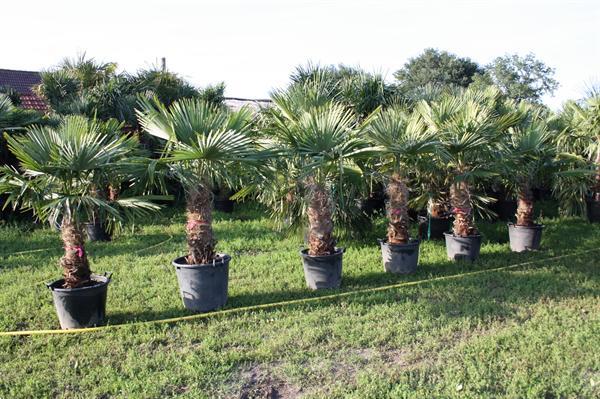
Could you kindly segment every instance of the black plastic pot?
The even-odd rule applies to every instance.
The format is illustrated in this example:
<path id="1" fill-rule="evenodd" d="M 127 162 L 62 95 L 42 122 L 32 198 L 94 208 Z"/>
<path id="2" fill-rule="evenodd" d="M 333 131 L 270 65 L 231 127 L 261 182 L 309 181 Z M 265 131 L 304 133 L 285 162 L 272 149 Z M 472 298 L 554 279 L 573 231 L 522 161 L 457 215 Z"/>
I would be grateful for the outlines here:
<path id="1" fill-rule="evenodd" d="M 98 222 L 94 223 L 84 223 L 86 233 L 89 241 L 111 241 L 111 236 L 107 231 L 105 225 Z"/>
<path id="2" fill-rule="evenodd" d="M 336 252 L 332 255 L 316 256 L 308 255 L 308 249 L 301 250 L 300 255 L 302 256 L 305 279 L 308 287 L 314 290 L 332 288 L 339 288 L 341 284 L 342 272 L 342 260 L 344 248 L 336 248 Z"/>
<path id="3" fill-rule="evenodd" d="M 587 214 L 589 222 L 594 223 L 600 223 L 600 201 L 596 201 L 591 200 L 587 201 Z"/>
<path id="4" fill-rule="evenodd" d="M 539 249 L 542 236 L 543 225 L 525 226 L 521 226 L 510 223 L 508 225 L 510 247 L 513 252 L 521 252 Z"/>
<path id="5" fill-rule="evenodd" d="M 439 218 L 435 217 L 421 216 L 419 218 L 420 222 L 420 226 L 421 238 L 426 239 L 434 239 L 438 239 L 440 240 L 444 238 L 444 233 L 450 230 L 451 222 L 451 217 L 445 217 Z"/>
<path id="6" fill-rule="evenodd" d="M 51 283 L 45 284 L 52 292 L 55 307 L 59 320 L 62 329 L 69 329 L 90 327 L 103 324 L 105 317 L 107 293 L 108 284 L 111 280 L 111 274 L 107 272 L 104 276 L 98 275 L 92 275 L 92 280 L 98 284 L 79 288 L 62 288 L 64 283 L 64 279 L 57 280 Z"/>
<path id="7" fill-rule="evenodd" d="M 397 274 L 408 274 L 413 273 L 417 270 L 420 240 L 411 240 L 406 244 L 390 244 L 385 240 L 379 240 L 381 248 L 384 271 Z"/>
<path id="8" fill-rule="evenodd" d="M 173 261 L 173 265 L 176 269 L 180 292 L 185 308 L 195 312 L 206 312 L 220 308 L 225 305 L 228 297 L 228 281 L 230 256 L 226 254 L 218 254 L 218 259 L 211 263 L 205 264 L 191 265 L 187 264 L 185 257 L 179 257 Z"/>
<path id="9" fill-rule="evenodd" d="M 453 233 L 444 233 L 448 258 L 452 260 L 466 260 L 475 261 L 479 256 L 481 244 L 481 235 L 474 235 L 463 237 L 454 235 Z"/>

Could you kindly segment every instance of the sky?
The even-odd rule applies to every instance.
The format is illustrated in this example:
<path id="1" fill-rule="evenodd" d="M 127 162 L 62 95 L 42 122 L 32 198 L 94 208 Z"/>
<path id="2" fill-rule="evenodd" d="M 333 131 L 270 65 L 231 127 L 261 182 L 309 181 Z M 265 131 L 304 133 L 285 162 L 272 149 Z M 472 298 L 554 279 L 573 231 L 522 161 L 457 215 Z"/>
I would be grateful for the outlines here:
<path id="1" fill-rule="evenodd" d="M 166 57 L 167 67 L 198 86 L 225 81 L 228 97 L 267 98 L 272 89 L 286 86 L 289 75 L 296 66 L 308 63 L 352 65 L 383 74 L 391 83 L 395 71 L 426 48 L 431 47 L 468 57 L 484 65 L 500 55 L 533 53 L 546 64 L 556 69 L 555 77 L 561 85 L 554 95 L 543 100 L 553 108 L 558 108 L 566 99 L 583 97 L 587 86 L 600 83 L 600 0 L 340 0 L 73 0 L 0 0 L 1 29 L 0 42 L 0 68 L 31 70 L 49 69 L 65 57 L 74 57 L 82 53 L 99 61 L 116 61 L 121 69 L 131 72 L 159 64 L 161 57 Z"/>

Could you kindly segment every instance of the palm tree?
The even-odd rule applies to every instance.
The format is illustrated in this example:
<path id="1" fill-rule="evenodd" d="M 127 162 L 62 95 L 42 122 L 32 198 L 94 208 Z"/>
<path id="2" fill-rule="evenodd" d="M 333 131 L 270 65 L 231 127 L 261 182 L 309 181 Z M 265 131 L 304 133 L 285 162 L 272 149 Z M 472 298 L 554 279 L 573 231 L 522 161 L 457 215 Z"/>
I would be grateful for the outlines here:
<path id="1" fill-rule="evenodd" d="M 496 159 L 493 147 L 500 134 L 519 122 L 523 116 L 519 109 L 511 113 L 507 110 L 499 111 L 500 94 L 497 89 L 490 88 L 484 91 L 468 90 L 458 96 L 446 96 L 437 101 L 429 103 L 422 101 L 417 107 L 430 129 L 440 135 L 445 156 L 438 159 L 446 172 L 447 183 L 449 187 L 450 203 L 454 217 L 453 232 L 455 236 L 465 237 L 477 234 L 473 219 L 473 206 L 472 185 L 480 178 L 488 177 L 494 174 L 492 164 Z"/>
<path id="2" fill-rule="evenodd" d="M 600 95 L 591 95 L 582 105 L 576 102 L 567 103 L 560 117 L 566 126 L 559 136 L 557 142 L 559 151 L 563 151 L 586 158 L 596 170 L 591 182 L 589 176 L 583 179 L 573 179 L 569 181 L 563 180 L 565 187 L 558 187 L 559 196 L 571 203 L 579 204 L 587 194 L 591 197 L 587 211 L 600 216 Z M 583 183 L 583 187 L 579 183 Z"/>
<path id="3" fill-rule="evenodd" d="M 8 147 L 19 161 L 19 169 L 8 166 L 0 167 L 0 192 L 8 194 L 7 203 L 24 210 L 32 210 L 38 218 L 60 226 L 65 252 L 60 261 L 64 276 L 63 288 L 75 288 L 91 284 L 92 278 L 82 230 L 82 223 L 89 220 L 99 210 L 119 220 L 130 216 L 143 215 L 160 208 L 149 201 L 153 197 L 123 197 L 110 203 L 96 195 L 96 189 L 104 180 L 106 174 L 117 172 L 128 177 L 128 185 L 137 185 L 136 172 L 146 168 L 147 161 L 135 155 L 133 139 L 105 134 L 97 122 L 81 116 L 70 116 L 64 118 L 56 128 L 33 126 L 23 135 L 6 135 Z"/>
<path id="4" fill-rule="evenodd" d="M 349 176 L 361 174 L 356 162 L 365 144 L 358 136 L 369 123 L 369 118 L 359 124 L 356 115 L 346 107 L 332 100 L 327 88 L 316 79 L 294 87 L 287 91 L 275 92 L 272 96 L 274 107 L 269 113 L 270 123 L 266 132 L 274 141 L 270 144 L 280 152 L 280 158 L 286 161 L 280 165 L 287 168 L 284 172 L 286 186 L 293 190 L 285 192 L 286 198 L 298 200 L 303 204 L 300 208 L 308 219 L 308 255 L 313 256 L 329 255 L 336 253 L 336 241 L 333 234 L 335 216 L 342 211 L 347 202 L 344 198 L 344 180 Z"/>
<path id="5" fill-rule="evenodd" d="M 247 109 L 231 112 L 202 100 L 194 99 L 183 99 L 175 102 L 168 107 L 156 100 L 141 100 L 138 114 L 139 122 L 146 132 L 165 141 L 166 145 L 162 160 L 168 165 L 173 176 L 180 181 L 185 190 L 187 199 L 187 223 L 186 227 L 188 251 L 187 264 L 194 265 L 210 263 L 218 258 L 215 249 L 216 242 L 212 226 L 212 189 L 216 186 L 235 186 L 245 164 L 251 164 L 260 159 L 256 143 L 250 133 L 251 112 Z"/>
<path id="6" fill-rule="evenodd" d="M 540 110 L 530 109 L 527 118 L 517 126 L 510 127 L 499 143 L 501 160 L 501 175 L 506 187 L 516 195 L 518 201 L 516 219 L 516 226 L 534 226 L 534 207 L 533 189 L 541 184 L 543 180 L 551 175 L 550 169 L 553 165 L 556 155 L 551 133 L 546 122 L 541 114 Z"/>
<path id="7" fill-rule="evenodd" d="M 381 162 L 378 166 L 379 171 L 384 175 L 387 181 L 386 190 L 389 200 L 387 210 L 388 219 L 387 242 L 391 244 L 405 244 L 409 242 L 408 189 L 407 183 L 410 175 L 414 175 L 419 167 L 418 165 L 424 161 L 424 155 L 431 155 L 438 150 L 439 143 L 432 132 L 428 130 L 427 126 L 421 116 L 415 112 L 411 113 L 401 108 L 391 108 L 382 112 L 372 123 L 368 131 L 370 140 L 375 145 L 372 149 L 380 155 Z"/>

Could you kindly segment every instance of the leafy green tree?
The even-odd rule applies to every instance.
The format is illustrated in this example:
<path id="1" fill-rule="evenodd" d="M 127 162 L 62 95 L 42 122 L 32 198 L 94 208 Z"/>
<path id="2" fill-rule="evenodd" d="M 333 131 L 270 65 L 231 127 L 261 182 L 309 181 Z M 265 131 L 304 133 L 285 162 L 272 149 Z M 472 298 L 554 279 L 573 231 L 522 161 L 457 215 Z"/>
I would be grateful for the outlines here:
<path id="1" fill-rule="evenodd" d="M 441 86 L 451 86 L 468 87 L 472 82 L 475 75 L 483 72 L 482 68 L 475 62 L 468 58 L 458 56 L 445 51 L 440 51 L 432 48 L 428 48 L 420 55 L 411 59 L 399 70 L 394 75 L 398 82 L 399 89 L 402 94 L 406 94 L 423 86 L 430 84 Z"/>
<path id="2" fill-rule="evenodd" d="M 525 100 L 533 102 L 539 102 L 544 94 L 552 94 L 558 88 L 559 84 L 554 78 L 554 69 L 546 65 L 532 54 L 528 54 L 524 58 L 515 54 L 496 58 L 490 64 L 485 66 L 485 72 L 475 77 L 474 84 L 478 87 L 489 85 L 496 85 L 506 96 L 515 100 Z"/>
<path id="3" fill-rule="evenodd" d="M 141 125 L 147 133 L 164 141 L 165 145 L 162 161 L 169 167 L 173 177 L 177 179 L 185 189 L 187 200 L 187 222 L 186 227 L 188 250 L 187 263 L 192 264 L 203 264 L 211 262 L 218 256 L 215 251 L 216 242 L 212 227 L 212 212 L 213 188 L 227 186 L 233 187 L 243 172 L 243 166 L 257 162 L 260 158 L 257 145 L 251 134 L 251 112 L 244 108 L 236 112 L 232 112 L 199 99 L 185 99 L 177 100 L 168 107 L 155 98 L 151 101 L 142 99 L 138 115 Z"/>
<path id="4" fill-rule="evenodd" d="M 60 226 L 65 252 L 60 261 L 63 271 L 65 288 L 80 287 L 90 282 L 91 272 L 85 246 L 82 223 L 92 219 L 94 214 L 100 210 L 119 220 L 137 215 L 145 215 L 160 208 L 150 201 L 153 197 L 136 196 L 132 197 L 124 196 L 110 203 L 97 194 L 97 189 L 106 180 L 106 174 L 119 173 L 130 186 L 138 184 L 137 173 L 147 170 L 147 160 L 135 155 L 136 143 L 131 137 L 107 135 L 96 121 L 80 116 L 67 116 L 56 128 L 36 126 L 30 127 L 23 135 L 6 135 L 9 149 L 19 161 L 19 169 L 8 166 L 0 167 L 0 193 L 9 194 L 5 206 L 12 204 L 14 208 L 33 211 L 38 218 Z"/>

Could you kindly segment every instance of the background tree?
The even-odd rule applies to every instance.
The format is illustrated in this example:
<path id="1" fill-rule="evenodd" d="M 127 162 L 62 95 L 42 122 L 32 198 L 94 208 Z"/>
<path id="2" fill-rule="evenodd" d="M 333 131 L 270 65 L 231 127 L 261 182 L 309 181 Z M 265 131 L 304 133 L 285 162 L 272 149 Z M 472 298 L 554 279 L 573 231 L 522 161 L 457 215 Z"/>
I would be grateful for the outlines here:
<path id="1" fill-rule="evenodd" d="M 398 82 L 398 89 L 402 94 L 406 94 L 423 86 L 430 84 L 441 86 L 451 86 L 468 87 L 472 82 L 475 75 L 479 73 L 483 73 L 483 69 L 475 62 L 468 58 L 455 55 L 445 51 L 441 51 L 432 48 L 428 48 L 420 55 L 411 59 L 399 70 L 394 75 Z"/>
<path id="2" fill-rule="evenodd" d="M 88 58 L 84 55 L 74 59 L 65 59 L 55 68 L 41 73 L 42 82 L 37 89 L 38 93 L 46 99 L 54 112 L 62 115 L 79 114 L 104 120 L 114 118 L 125 123 L 128 130 L 138 129 L 135 107 L 139 96 L 150 98 L 154 96 L 167 105 L 181 98 L 200 98 L 219 106 L 223 105 L 225 85 L 221 83 L 201 89 L 195 87 L 173 72 L 159 68 L 152 68 L 138 71 L 136 74 L 116 73 L 117 63 L 104 63 Z"/>
<path id="3" fill-rule="evenodd" d="M 536 58 L 532 53 L 522 57 L 515 54 L 496 58 L 489 64 L 485 66 L 485 73 L 477 75 L 474 79 L 474 84 L 478 87 L 489 85 L 496 85 L 506 96 L 515 100 L 526 100 L 532 102 L 540 102 L 542 96 L 546 94 L 553 94 L 560 84 L 553 78 L 555 70 Z"/>
<path id="4" fill-rule="evenodd" d="M 558 180 L 560 184 L 556 185 L 555 192 L 563 204 L 563 211 L 568 214 L 583 213 L 585 198 L 589 197 L 591 206 L 600 208 L 600 96 L 592 92 L 592 96 L 580 102 L 570 101 L 566 103 L 558 118 L 558 125 L 563 128 L 557 139 L 558 151 L 572 154 L 580 159 L 575 159 L 571 169 L 580 169 L 586 167 L 586 163 L 595 172 L 584 175 L 575 173 L 559 175 Z"/>
<path id="5" fill-rule="evenodd" d="M 393 94 L 393 87 L 386 83 L 382 75 L 369 73 L 359 68 L 342 65 L 334 66 L 335 65 L 323 66 L 309 64 L 305 66 L 298 66 L 290 78 L 292 82 L 288 89 L 292 89 L 296 86 L 301 87 L 308 83 L 318 83 L 321 87 L 321 94 L 346 106 L 354 112 L 358 118 L 365 118 L 377 108 L 389 102 Z"/>

